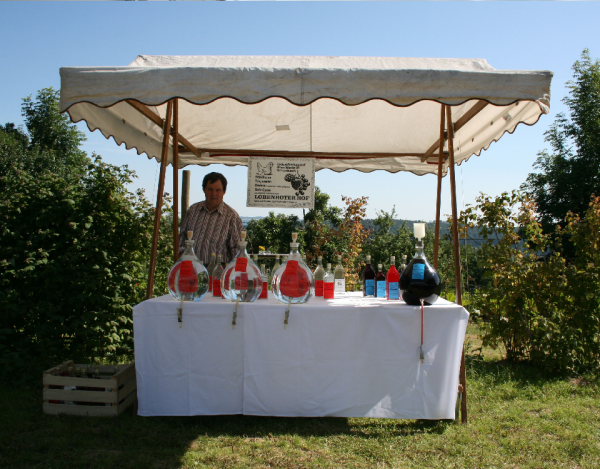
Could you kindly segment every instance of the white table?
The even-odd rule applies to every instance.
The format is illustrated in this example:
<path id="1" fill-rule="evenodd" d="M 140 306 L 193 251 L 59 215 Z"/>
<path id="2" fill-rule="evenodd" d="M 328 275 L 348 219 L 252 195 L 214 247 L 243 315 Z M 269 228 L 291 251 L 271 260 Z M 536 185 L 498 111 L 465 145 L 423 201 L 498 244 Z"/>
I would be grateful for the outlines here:
<path id="1" fill-rule="evenodd" d="M 283 324 L 286 305 L 274 300 L 269 292 L 270 299 L 239 304 L 236 329 L 231 326 L 234 303 L 208 295 L 198 303 L 184 303 L 182 329 L 178 325 L 176 309 L 180 304 L 168 295 L 143 302 L 134 308 L 135 355 L 140 416 L 241 414 L 269 416 L 329 416 L 419 419 L 454 419 L 461 354 L 469 315 L 463 307 L 441 300 L 425 308 L 424 348 L 425 358 L 422 364 L 419 358 L 420 332 L 420 307 L 408 306 L 402 302 L 362 297 L 361 293 L 350 293 L 344 299 L 326 300 L 314 297 L 306 305 L 292 305 L 287 329 Z"/>

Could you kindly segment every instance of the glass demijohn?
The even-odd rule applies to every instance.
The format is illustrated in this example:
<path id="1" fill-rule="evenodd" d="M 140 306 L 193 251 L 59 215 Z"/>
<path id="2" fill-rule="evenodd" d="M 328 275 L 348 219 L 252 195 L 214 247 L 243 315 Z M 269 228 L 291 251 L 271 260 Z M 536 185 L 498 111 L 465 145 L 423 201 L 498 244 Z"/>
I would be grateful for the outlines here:
<path id="1" fill-rule="evenodd" d="M 185 242 L 186 246 L 183 254 L 171 269 L 168 279 L 168 288 L 169 292 L 176 300 L 183 301 L 199 301 L 205 296 L 208 290 L 209 276 L 207 270 L 195 254 L 193 247 L 194 242 L 192 238 L 193 232 L 188 230 L 187 234 L 188 238 Z"/>
<path id="2" fill-rule="evenodd" d="M 303 260 L 298 251 L 297 233 L 292 233 L 292 243 L 290 243 L 291 251 L 287 259 L 277 270 L 272 280 L 272 290 L 276 299 L 283 303 L 300 304 L 305 303 L 314 295 L 314 283 L 313 274 Z"/>
<path id="3" fill-rule="evenodd" d="M 239 251 L 235 258 L 230 262 L 223 272 L 221 280 L 221 290 L 224 297 L 229 301 L 252 302 L 258 298 L 262 290 L 262 278 L 260 270 L 249 257 L 246 250 L 246 232 L 242 230 L 239 245 Z"/>
<path id="4" fill-rule="evenodd" d="M 415 223 L 416 252 L 414 257 L 400 276 L 400 288 L 403 292 L 402 297 L 407 304 L 417 306 L 421 304 L 421 299 L 423 299 L 425 305 L 430 305 L 437 301 L 441 292 L 441 283 L 440 278 L 437 272 L 428 262 L 423 252 L 423 244 L 422 239 L 425 235 L 425 224 L 419 224 Z M 417 228 L 417 225 L 422 225 L 422 227 Z"/>

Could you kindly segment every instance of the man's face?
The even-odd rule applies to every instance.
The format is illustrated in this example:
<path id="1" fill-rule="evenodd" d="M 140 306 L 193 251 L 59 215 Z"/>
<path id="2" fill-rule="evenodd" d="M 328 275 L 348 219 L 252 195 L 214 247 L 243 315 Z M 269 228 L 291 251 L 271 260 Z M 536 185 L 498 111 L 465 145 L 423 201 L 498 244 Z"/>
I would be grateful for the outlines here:
<path id="1" fill-rule="evenodd" d="M 206 200 L 207 208 L 211 211 L 219 206 L 223 201 L 223 197 L 225 193 L 221 180 L 216 181 L 207 183 L 204 189 Z"/>

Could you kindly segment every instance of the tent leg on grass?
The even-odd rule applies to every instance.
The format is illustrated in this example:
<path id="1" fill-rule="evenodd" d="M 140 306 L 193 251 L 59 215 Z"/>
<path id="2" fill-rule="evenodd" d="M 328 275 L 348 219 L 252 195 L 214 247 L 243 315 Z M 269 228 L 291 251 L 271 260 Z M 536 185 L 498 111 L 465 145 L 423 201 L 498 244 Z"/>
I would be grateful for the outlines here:
<path id="1" fill-rule="evenodd" d="M 441 200 L 442 175 L 443 161 L 444 133 L 445 105 L 441 104 L 440 134 L 438 162 L 437 183 L 436 215 L 435 235 L 434 252 L 434 267 L 437 271 L 438 265 L 440 230 L 440 222 Z"/>
<path id="2" fill-rule="evenodd" d="M 460 264 L 460 254 L 458 232 L 458 219 L 456 193 L 454 148 L 453 144 L 454 132 L 450 106 L 446 106 L 446 113 L 448 133 L 449 166 L 450 172 L 452 215 L 453 222 L 452 224 L 454 255 L 455 278 L 456 292 L 456 303 L 462 306 L 462 294 Z M 467 400 L 466 377 L 464 361 L 464 345 L 463 347 L 459 377 L 459 381 L 462 388 L 461 411 L 461 419 L 462 423 L 467 423 Z"/>
<path id="3" fill-rule="evenodd" d="M 173 240 L 174 242 L 173 247 L 174 251 L 173 258 L 175 263 L 178 259 L 179 243 L 179 180 L 178 175 L 179 167 L 178 163 L 179 159 L 178 138 L 178 100 L 176 97 L 173 101 L 173 129 L 172 133 L 173 137 L 173 159 L 172 163 L 173 169 Z"/>
<path id="4" fill-rule="evenodd" d="M 150 263 L 149 269 L 147 290 L 146 299 L 150 299 L 153 297 L 154 277 L 156 263 L 158 239 L 164 191 L 165 176 L 168 156 L 168 148 L 170 132 L 169 129 L 171 124 L 172 112 L 173 108 L 172 101 L 169 101 L 166 118 L 164 123 L 163 140 L 161 162 L 159 181 L 155 213 Z"/>

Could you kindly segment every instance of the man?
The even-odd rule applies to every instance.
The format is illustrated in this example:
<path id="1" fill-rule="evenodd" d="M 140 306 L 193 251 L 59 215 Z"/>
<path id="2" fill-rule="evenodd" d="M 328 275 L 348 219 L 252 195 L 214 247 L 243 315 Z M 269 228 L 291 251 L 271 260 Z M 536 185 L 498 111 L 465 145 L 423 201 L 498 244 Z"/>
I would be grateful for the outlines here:
<path id="1" fill-rule="evenodd" d="M 209 265 L 211 253 L 221 254 L 223 262 L 229 262 L 236 256 L 239 246 L 240 234 L 242 230 L 242 222 L 237 212 L 222 200 L 227 188 L 227 180 L 221 173 L 211 172 L 204 177 L 202 185 L 206 200 L 192 205 L 187 212 L 180 226 L 180 236 L 179 249 L 180 255 L 184 250 L 188 231 L 193 231 L 194 249 L 197 256 L 205 265 Z"/>

